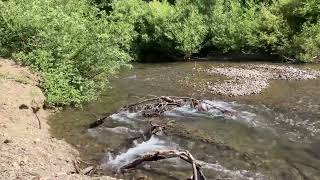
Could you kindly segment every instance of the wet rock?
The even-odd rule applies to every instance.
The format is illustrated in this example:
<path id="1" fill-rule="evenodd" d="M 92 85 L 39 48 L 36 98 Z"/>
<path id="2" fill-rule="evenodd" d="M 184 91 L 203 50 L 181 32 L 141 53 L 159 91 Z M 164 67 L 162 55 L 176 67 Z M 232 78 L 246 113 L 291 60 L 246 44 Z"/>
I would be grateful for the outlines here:
<path id="1" fill-rule="evenodd" d="M 12 140 L 6 139 L 3 141 L 3 143 L 8 144 L 8 143 L 12 143 Z"/>

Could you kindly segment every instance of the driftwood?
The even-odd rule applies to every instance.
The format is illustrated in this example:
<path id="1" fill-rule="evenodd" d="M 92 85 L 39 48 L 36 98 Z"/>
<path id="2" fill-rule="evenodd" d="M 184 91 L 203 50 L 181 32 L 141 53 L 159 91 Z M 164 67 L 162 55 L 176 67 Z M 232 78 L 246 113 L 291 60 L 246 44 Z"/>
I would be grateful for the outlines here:
<path id="1" fill-rule="evenodd" d="M 182 107 L 180 106 L 188 105 L 191 107 L 196 109 L 201 112 L 205 112 L 209 110 L 210 109 L 215 109 L 225 114 L 234 114 L 234 112 L 215 106 L 205 101 L 190 97 L 165 96 L 161 96 L 159 97 L 155 96 L 155 97 L 148 99 L 143 100 L 133 104 L 127 105 L 121 108 L 118 112 L 123 111 L 137 112 L 141 112 L 144 117 L 154 117 L 161 116 L 164 112 L 172 110 L 177 107 Z M 98 119 L 94 122 L 89 125 L 89 128 L 93 128 L 98 126 L 102 124 L 108 118 L 110 114 L 106 114 L 106 115 Z M 209 106 L 205 107 L 202 105 L 205 104 Z"/>
<path id="2" fill-rule="evenodd" d="M 151 161 L 156 161 L 166 159 L 175 158 L 179 158 L 191 164 L 193 170 L 193 174 L 190 179 L 193 180 L 206 180 L 206 179 L 201 169 L 201 166 L 197 162 L 189 151 L 183 150 L 159 150 L 145 155 L 141 156 L 143 157 L 138 158 L 131 162 L 121 167 L 120 170 L 123 171 L 134 168 L 144 162 Z"/>
<path id="3" fill-rule="evenodd" d="M 156 97 L 149 99 L 144 100 L 136 103 L 125 106 L 119 110 L 126 111 L 141 111 L 143 116 L 148 117 L 159 116 L 166 111 L 172 110 L 173 109 L 177 107 L 180 107 L 184 105 L 190 105 L 190 107 L 195 108 L 199 111 L 204 112 L 209 110 L 202 106 L 202 104 L 206 104 L 211 109 L 215 109 L 223 113 L 230 113 L 232 114 L 233 112 L 215 106 L 211 104 L 201 100 L 190 97 L 165 96 L 159 96 L 161 97 Z"/>

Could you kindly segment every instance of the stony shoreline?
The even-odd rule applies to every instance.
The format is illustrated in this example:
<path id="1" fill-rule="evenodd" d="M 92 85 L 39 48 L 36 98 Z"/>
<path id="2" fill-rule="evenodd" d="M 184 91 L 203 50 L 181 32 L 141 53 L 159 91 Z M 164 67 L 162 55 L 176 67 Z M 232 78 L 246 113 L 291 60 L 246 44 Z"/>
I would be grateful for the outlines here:
<path id="1" fill-rule="evenodd" d="M 291 66 L 273 65 L 265 64 L 260 65 L 242 65 L 231 67 L 213 67 L 204 71 L 212 76 L 217 75 L 223 75 L 231 79 L 219 83 L 207 84 L 207 90 L 214 94 L 232 96 L 241 96 L 261 93 L 264 89 L 268 87 L 271 80 L 302 80 L 315 79 L 320 77 L 320 73 L 319 71 L 299 69 Z"/>

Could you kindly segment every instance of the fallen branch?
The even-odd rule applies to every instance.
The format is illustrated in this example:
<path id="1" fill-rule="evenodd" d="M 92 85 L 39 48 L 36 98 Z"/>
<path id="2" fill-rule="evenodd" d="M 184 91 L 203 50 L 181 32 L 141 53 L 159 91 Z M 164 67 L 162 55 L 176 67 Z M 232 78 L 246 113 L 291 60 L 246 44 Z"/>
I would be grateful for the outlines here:
<path id="1" fill-rule="evenodd" d="M 212 104 L 205 101 L 190 97 L 165 96 L 161 96 L 159 97 L 155 97 L 148 99 L 143 100 L 133 104 L 127 105 L 121 108 L 118 112 L 122 111 L 139 112 L 145 117 L 156 117 L 161 116 L 164 112 L 172 110 L 177 107 L 180 107 L 184 105 L 190 105 L 191 109 L 192 108 L 198 109 L 196 110 L 200 112 L 205 112 L 210 110 L 211 109 L 215 109 L 221 112 L 222 113 L 234 114 L 234 112 L 229 110 L 228 110 L 215 106 Z M 98 126 L 102 124 L 109 116 L 111 114 L 107 114 L 89 125 L 89 128 L 93 128 Z"/>
<path id="2" fill-rule="evenodd" d="M 151 161 L 156 161 L 166 159 L 175 158 L 179 158 L 191 164 L 192 164 L 193 174 L 194 175 L 190 178 L 193 180 L 206 180 L 206 179 L 202 171 L 201 172 L 201 167 L 194 158 L 189 151 L 183 150 L 161 150 L 148 154 L 144 155 L 141 157 L 136 159 L 130 163 L 127 164 L 121 167 L 120 170 L 123 171 L 134 168 L 144 162 Z"/>
<path id="3" fill-rule="evenodd" d="M 217 110 L 222 112 L 223 113 L 232 113 L 231 111 L 217 107 L 205 101 L 200 100 L 195 98 L 189 97 L 166 96 L 165 96 L 159 96 L 161 97 L 157 97 L 149 99 L 144 100 L 137 103 L 131 104 L 127 106 L 125 106 L 120 110 L 127 110 L 131 109 L 131 111 L 133 107 L 136 107 L 135 111 L 136 110 L 140 109 L 142 112 L 143 116 L 148 117 L 159 116 L 164 112 L 172 109 L 175 107 L 180 107 L 183 105 L 188 105 L 188 104 L 193 108 L 197 108 L 199 112 L 200 111 L 208 111 L 208 109 L 217 109 Z M 202 104 L 205 104 L 209 106 L 207 107 L 203 108 Z M 142 104 L 143 106 L 139 108 Z M 149 103 L 147 104 L 144 103 Z"/>

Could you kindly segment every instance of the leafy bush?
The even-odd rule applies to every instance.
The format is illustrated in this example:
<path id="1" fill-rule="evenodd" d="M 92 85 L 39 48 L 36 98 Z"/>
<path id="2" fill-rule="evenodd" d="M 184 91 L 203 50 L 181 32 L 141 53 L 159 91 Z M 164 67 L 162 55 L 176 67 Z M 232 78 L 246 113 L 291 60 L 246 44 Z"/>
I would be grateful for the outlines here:
<path id="1" fill-rule="evenodd" d="M 279 0 L 279 1 L 273 4 L 273 9 L 277 14 L 281 14 L 283 17 L 288 23 L 288 24 L 292 30 L 292 35 L 296 33 L 298 33 L 302 30 L 304 23 L 308 22 L 313 23 L 317 23 L 320 17 L 320 8 L 319 1 L 317 0 L 303 0 L 305 1 L 297 0 Z"/>
<path id="2" fill-rule="evenodd" d="M 223 51 L 224 53 L 232 51 L 239 51 L 247 49 L 250 43 L 254 46 L 258 40 L 255 31 L 258 27 L 258 23 L 252 20 L 256 17 L 254 9 L 246 9 L 241 6 L 240 2 L 236 1 L 229 1 L 226 5 L 225 1 L 218 1 L 214 6 L 212 15 L 209 18 L 209 26 L 210 30 L 211 44 L 216 48 Z"/>
<path id="3" fill-rule="evenodd" d="M 242 2 L 233 0 L 227 1 L 217 0 L 212 10 L 214 12 L 208 17 L 210 44 L 219 51 L 220 49 L 223 53 L 234 52 L 271 52 L 276 50 L 278 46 L 283 44 L 287 38 L 288 30 L 286 27 L 286 23 L 281 16 L 273 14 L 267 5 L 263 4 L 255 3 L 249 1 L 245 3 L 240 3 Z"/>
<path id="4" fill-rule="evenodd" d="M 130 0 L 126 1 L 116 1 L 113 5 L 113 10 L 110 16 L 110 18 L 130 23 L 134 26 L 137 33 L 136 46 L 138 50 L 145 49 L 156 48 L 167 54 L 180 54 L 187 56 L 198 51 L 202 42 L 204 41 L 207 29 L 203 18 L 198 12 L 197 8 L 180 3 L 173 5 L 165 1 L 162 2 L 156 1 L 147 2 L 139 0 Z"/>
<path id="5" fill-rule="evenodd" d="M 101 10 L 103 11 L 110 12 L 112 10 L 112 6 L 111 3 L 112 5 L 112 0 L 90 0 L 93 4 Z"/>
<path id="6" fill-rule="evenodd" d="M 284 45 L 279 47 L 280 53 L 284 55 L 292 58 L 301 62 L 306 62 L 319 61 L 319 42 L 320 30 L 319 26 L 320 18 L 320 3 L 316 0 L 308 0 L 304 1 L 294 0 L 281 0 L 277 3 L 274 3 L 272 9 L 277 14 L 281 15 L 288 25 L 289 33 L 287 41 Z"/>
<path id="7" fill-rule="evenodd" d="M 302 29 L 301 33 L 294 35 L 291 42 L 285 45 L 284 47 L 284 53 L 301 61 L 304 62 L 320 61 L 320 22 L 316 24 L 305 24 Z"/>
<path id="8" fill-rule="evenodd" d="M 1 2 L 0 31 L 0 51 L 3 55 L 12 56 L 22 64 L 29 65 L 40 72 L 43 78 L 42 86 L 47 97 L 48 103 L 52 105 L 64 105 L 77 104 L 88 101 L 96 97 L 97 92 L 101 91 L 106 85 L 108 76 L 114 74 L 120 66 L 124 65 L 132 59 L 128 53 L 131 46 L 133 30 L 131 26 L 124 23 L 115 23 L 108 21 L 104 14 L 99 14 L 98 10 L 83 0 L 71 0 L 67 1 L 61 0 L 10 0 L 12 1 Z"/>

